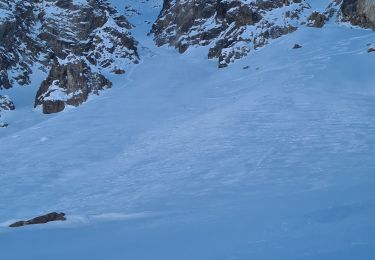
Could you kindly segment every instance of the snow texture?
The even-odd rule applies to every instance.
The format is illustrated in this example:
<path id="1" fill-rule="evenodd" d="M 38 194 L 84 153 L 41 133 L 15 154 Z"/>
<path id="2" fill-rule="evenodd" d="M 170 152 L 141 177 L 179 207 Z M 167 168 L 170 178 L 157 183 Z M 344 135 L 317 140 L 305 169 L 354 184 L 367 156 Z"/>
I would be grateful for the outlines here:
<path id="1" fill-rule="evenodd" d="M 123 13 L 127 4 L 142 15 L 132 15 L 131 22 L 136 26 L 132 32 L 140 44 L 141 62 L 125 75 L 110 75 L 115 87 L 99 96 L 91 97 L 84 106 L 69 109 L 58 115 L 43 115 L 32 108 L 28 95 L 32 96 L 36 88 L 2 90 L 1 94 L 12 94 L 17 110 L 4 116 L 11 126 L 0 130 L 0 260 L 65 259 L 117 260 L 122 259 L 187 259 L 228 259 L 371 260 L 375 259 L 375 123 L 374 54 L 367 52 L 367 43 L 375 43 L 375 32 L 341 25 L 331 21 L 322 29 L 303 27 L 291 35 L 272 41 L 269 46 L 256 51 L 223 70 L 218 70 L 215 62 L 207 60 L 205 47 L 189 49 L 184 55 L 178 55 L 174 49 L 166 47 L 157 48 L 148 34 L 151 26 L 147 21 L 155 20 L 161 7 L 159 1 L 134 1 L 112 1 Z M 66 212 L 68 221 L 16 229 L 5 227 L 15 220 L 31 218 L 52 211 Z M 327 1 L 316 1 L 316 9 L 328 5 Z M 296 50 L 291 49 L 296 42 L 304 47 Z"/>

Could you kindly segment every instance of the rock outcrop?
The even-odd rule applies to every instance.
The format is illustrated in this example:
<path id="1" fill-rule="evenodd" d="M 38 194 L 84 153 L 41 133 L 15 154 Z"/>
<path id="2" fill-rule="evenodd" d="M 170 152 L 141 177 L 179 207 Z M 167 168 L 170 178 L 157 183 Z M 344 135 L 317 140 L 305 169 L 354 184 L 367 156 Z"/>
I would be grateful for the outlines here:
<path id="1" fill-rule="evenodd" d="M 332 0 L 331 4 L 328 7 L 325 13 L 326 17 L 331 18 L 335 16 L 338 22 L 348 22 L 355 26 L 359 26 L 359 27 L 371 29 L 375 29 L 375 1 L 371 0 Z"/>
<path id="2" fill-rule="evenodd" d="M 325 15 L 319 12 L 314 11 L 308 18 L 308 26 L 314 27 L 321 28 L 324 26 L 327 19 Z"/>
<path id="3" fill-rule="evenodd" d="M 25 85 L 30 83 L 31 65 L 36 61 L 38 54 L 42 49 L 42 47 L 38 42 L 32 33 L 32 29 L 36 24 L 36 20 L 34 14 L 34 8 L 31 1 L 10 1 L 0 0 L 0 89 L 4 88 L 9 89 L 15 84 Z"/>
<path id="4" fill-rule="evenodd" d="M 6 111 L 6 110 L 10 111 L 11 110 L 15 110 L 15 106 L 11 99 L 7 96 L 4 96 L 0 95 L 0 117 L 1 119 L 1 115 L 2 111 Z M 8 124 L 0 121 L 0 128 L 3 128 L 8 126 Z"/>
<path id="5" fill-rule="evenodd" d="M 180 53 L 185 52 L 190 46 L 209 46 L 208 58 L 213 59 L 218 59 L 219 67 L 225 67 L 235 60 L 247 55 L 251 50 L 263 46 L 268 43 L 270 39 L 274 39 L 295 31 L 298 26 L 301 13 L 310 6 L 305 1 L 299 0 L 248 0 L 244 1 L 232 0 L 190 0 L 184 1 L 164 0 L 163 8 L 157 20 L 154 24 L 152 30 L 157 45 L 160 46 L 166 44 L 176 47 Z"/>
<path id="6" fill-rule="evenodd" d="M 34 218 L 29 220 L 23 221 L 18 221 L 8 226 L 11 227 L 20 227 L 28 225 L 40 224 L 44 224 L 49 222 L 58 221 L 64 221 L 66 220 L 65 213 L 61 213 L 54 212 Z"/>
<path id="7" fill-rule="evenodd" d="M 347 21 L 354 25 L 360 26 L 364 28 L 370 28 L 375 29 L 375 1 L 371 0 L 343 0 L 342 2 L 340 11 L 341 11 L 343 21 Z"/>
<path id="8" fill-rule="evenodd" d="M 35 102 L 35 106 L 43 105 L 43 113 L 48 114 L 60 112 L 65 109 L 65 104 L 75 106 L 79 105 L 86 101 L 90 93 L 98 94 L 100 90 L 111 87 L 111 82 L 99 73 L 92 72 L 90 68 L 84 60 L 75 60 L 74 59 L 67 62 L 68 63 L 60 64 L 57 62 L 53 64 L 47 79 L 43 81 L 40 88 L 39 88 Z"/>
<path id="9" fill-rule="evenodd" d="M 93 93 L 97 94 L 100 90 L 110 87 L 111 83 L 104 77 L 105 72 L 122 71 L 131 64 L 138 63 L 137 42 L 128 31 L 132 26 L 124 16 L 119 15 L 115 9 L 105 0 L 82 0 L 78 1 L 68 0 L 30 0 L 22 1 L 0 0 L 0 49 L 0 88 L 9 88 L 15 85 L 29 85 L 33 68 L 39 68 L 48 74 L 48 78 L 42 83 L 35 99 L 35 106 L 43 105 L 43 111 L 47 113 L 58 112 L 67 105 L 77 106 L 86 100 L 89 94 Z"/>

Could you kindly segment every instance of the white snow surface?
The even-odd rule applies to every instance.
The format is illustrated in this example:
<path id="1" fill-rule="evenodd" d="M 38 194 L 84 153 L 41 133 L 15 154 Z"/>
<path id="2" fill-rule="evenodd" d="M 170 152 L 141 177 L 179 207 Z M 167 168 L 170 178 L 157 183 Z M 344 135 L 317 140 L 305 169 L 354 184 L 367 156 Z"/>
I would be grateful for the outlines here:
<path id="1" fill-rule="evenodd" d="M 124 75 L 111 76 L 115 86 L 77 108 L 72 108 L 56 115 L 42 115 L 40 111 L 32 109 L 30 97 L 35 95 L 35 87 L 1 91 L 14 99 L 17 110 L 2 116 L 11 126 L 0 130 L 0 260 L 66 259 L 117 260 L 121 259 L 226 260 L 238 259 L 375 260 L 375 80 L 374 76 L 375 56 L 367 51 L 367 43 L 375 43 L 375 32 L 330 23 L 322 29 L 302 27 L 295 33 L 279 39 L 225 69 L 217 69 L 216 62 L 207 60 L 205 48 L 192 48 L 182 56 L 171 48 L 156 48 L 147 34 L 151 25 L 144 20 L 154 20 L 160 9 L 159 0 L 147 1 L 126 1 L 144 15 L 135 15 L 131 20 L 136 26 L 132 33 L 141 43 L 141 63 Z M 31 218 L 52 211 L 61 211 L 67 214 L 67 221 L 15 229 L 7 228 L 12 221 Z M 125 1 L 112 1 L 123 12 Z M 300 43 L 304 48 L 292 50 L 294 43 Z"/>

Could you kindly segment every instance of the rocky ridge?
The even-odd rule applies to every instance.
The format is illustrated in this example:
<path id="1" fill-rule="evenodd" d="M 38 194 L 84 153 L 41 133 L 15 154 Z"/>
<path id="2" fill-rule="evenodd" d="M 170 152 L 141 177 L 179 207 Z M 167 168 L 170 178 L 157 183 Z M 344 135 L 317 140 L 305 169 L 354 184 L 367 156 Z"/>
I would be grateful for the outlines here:
<path id="1" fill-rule="evenodd" d="M 106 0 L 28 0 L 24 1 L 0 0 L 0 90 L 25 85 L 40 84 L 35 99 L 35 107 L 42 107 L 44 113 L 54 113 L 62 111 L 68 105 L 77 106 L 85 102 L 90 94 L 99 94 L 101 90 L 111 87 L 112 83 L 105 77 L 108 73 L 121 74 L 125 73 L 130 65 L 138 63 L 140 58 L 137 49 L 138 44 L 129 31 L 133 26 Z M 375 29 L 375 2 L 371 0 L 333 0 L 324 14 L 312 10 L 307 0 L 183 0 L 164 0 L 162 9 L 159 16 L 152 26 L 151 32 L 157 46 L 169 45 L 178 49 L 180 53 L 186 52 L 190 47 L 207 46 L 207 54 L 208 58 L 217 60 L 220 68 L 225 67 L 256 49 L 265 46 L 272 40 L 293 32 L 304 25 L 321 28 L 331 17 L 336 17 L 339 22 L 348 22 L 356 26 Z M 31 82 L 32 73 L 39 70 L 43 71 L 44 78 L 37 82 Z M 123 11 L 128 15 L 141 15 L 139 11 L 134 9 L 129 5 Z M 1 96 L 0 101 L 6 98 Z M 5 110 L 4 105 L 0 110 Z"/>
<path id="2" fill-rule="evenodd" d="M 213 59 L 218 59 L 218 67 L 226 67 L 235 60 L 247 55 L 251 50 L 266 45 L 271 39 L 275 39 L 287 34 L 295 31 L 298 27 L 305 10 L 311 8 L 307 2 L 300 0 L 248 0 L 244 1 L 232 0 L 220 1 L 222 0 L 196 1 L 188 0 L 184 1 L 165 0 L 161 13 L 157 20 L 153 26 L 152 31 L 154 35 L 156 44 L 159 46 L 167 44 L 175 47 L 182 53 L 192 46 L 209 46 L 208 58 Z"/>
<path id="3" fill-rule="evenodd" d="M 181 54 L 193 46 L 209 46 L 208 58 L 217 59 L 219 68 L 225 67 L 236 60 L 245 56 L 252 50 L 264 46 L 271 40 L 293 32 L 300 26 L 305 24 L 311 27 L 322 28 L 329 19 L 336 15 L 338 22 L 349 22 L 353 25 L 362 27 L 375 29 L 375 2 L 371 0 L 333 0 L 324 13 L 312 10 L 308 2 L 303 0 L 211 0 L 207 1 L 195 0 L 164 0 L 163 8 L 152 29 L 157 46 L 167 45 L 175 47 Z"/>

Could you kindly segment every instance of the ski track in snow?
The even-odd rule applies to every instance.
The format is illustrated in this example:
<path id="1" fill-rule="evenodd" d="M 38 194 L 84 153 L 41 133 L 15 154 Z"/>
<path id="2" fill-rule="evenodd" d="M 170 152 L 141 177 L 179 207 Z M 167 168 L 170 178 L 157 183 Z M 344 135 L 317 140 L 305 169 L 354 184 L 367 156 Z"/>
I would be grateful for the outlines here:
<path id="1" fill-rule="evenodd" d="M 375 94 L 373 71 L 375 63 L 374 55 L 367 53 L 366 44 L 375 41 L 374 32 L 330 24 L 323 29 L 302 28 L 295 33 L 277 40 L 224 70 L 218 70 L 215 62 L 207 61 L 202 48 L 192 49 L 180 57 L 174 49 L 153 47 L 150 37 L 145 37 L 149 27 L 142 16 L 134 16 L 132 22 L 137 24 L 136 35 L 143 47 L 143 61 L 122 78 L 113 78 L 115 87 L 90 100 L 82 106 L 51 116 L 41 116 L 40 112 L 22 108 L 7 118 L 17 131 L 11 127 L 0 133 L 0 237 L 3 259 L 154 259 L 375 259 L 375 196 L 373 189 L 375 182 Z M 62 211 L 68 214 L 68 222 L 13 231 L 5 227 L 13 220 L 33 217 L 50 211 Z M 152 7 L 151 18 L 157 13 L 157 1 L 139 3 L 138 10 L 145 10 L 144 3 Z M 293 43 L 300 43 L 304 48 L 292 51 Z M 118 1 L 114 4 L 123 10 L 125 3 Z M 16 115 L 27 121 L 18 124 Z M 49 245 L 45 249 L 34 241 Z M 21 243 L 23 251 L 14 250 Z M 248 71 L 241 68 L 250 64 Z"/>

